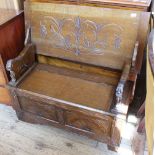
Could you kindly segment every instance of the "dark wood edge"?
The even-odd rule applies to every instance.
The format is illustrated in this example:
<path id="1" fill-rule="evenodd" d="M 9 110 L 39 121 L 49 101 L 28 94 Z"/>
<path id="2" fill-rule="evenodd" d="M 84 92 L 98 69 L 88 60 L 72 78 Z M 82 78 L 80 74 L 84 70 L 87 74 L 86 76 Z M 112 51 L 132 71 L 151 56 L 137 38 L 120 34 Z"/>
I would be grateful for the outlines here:
<path id="1" fill-rule="evenodd" d="M 139 74 L 140 73 L 143 59 L 144 52 L 147 44 L 147 41 L 149 29 L 150 13 L 151 12 L 141 12 L 140 17 L 139 23 L 139 27 L 137 36 L 137 40 L 139 44 L 138 49 L 137 58 L 135 64 L 135 68 L 134 70 L 135 74 Z"/>
<path id="2" fill-rule="evenodd" d="M 20 76 L 24 74 L 24 72 L 28 70 L 35 62 L 35 46 L 32 44 L 27 44 L 23 50 L 20 54 L 20 55 L 13 59 L 7 61 L 6 68 L 6 70 L 10 72 L 11 82 L 14 83 L 20 78 Z"/>
<path id="3" fill-rule="evenodd" d="M 11 19 L 9 19 L 0 25 L 0 29 L 2 29 L 4 27 L 8 24 L 15 21 L 17 17 L 18 19 L 20 16 L 24 16 L 24 11 L 22 10 L 20 11 L 18 11 L 20 12 L 12 17 L 9 18 Z"/>

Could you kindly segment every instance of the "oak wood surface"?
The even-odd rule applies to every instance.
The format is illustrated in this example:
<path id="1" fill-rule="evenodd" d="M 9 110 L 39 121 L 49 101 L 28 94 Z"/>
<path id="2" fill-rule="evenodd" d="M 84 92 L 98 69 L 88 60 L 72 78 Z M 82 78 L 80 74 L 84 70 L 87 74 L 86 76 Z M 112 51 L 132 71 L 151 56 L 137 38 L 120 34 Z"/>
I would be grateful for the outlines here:
<path id="1" fill-rule="evenodd" d="M 121 71 L 119 70 L 118 70 L 107 68 L 96 66 L 91 65 L 83 63 L 77 63 L 73 61 L 68 61 L 61 59 L 56 58 L 42 55 L 37 54 L 37 59 L 38 63 L 45 64 L 58 67 L 65 69 L 66 67 L 66 69 L 70 69 L 77 72 L 79 71 L 82 72 L 89 73 L 99 76 L 104 76 L 104 80 L 108 75 L 108 79 L 107 80 L 112 82 L 116 80 L 117 83 L 121 75 Z"/>
<path id="2" fill-rule="evenodd" d="M 26 1 L 25 5 L 26 15 L 26 26 L 32 25 L 32 42 L 36 44 L 37 50 L 37 54 L 43 54 L 41 55 L 51 56 L 63 59 L 86 63 L 101 66 L 122 70 L 125 61 L 131 61 L 131 59 L 136 41 L 138 41 L 140 47 L 138 51 L 138 66 L 135 70 L 139 70 L 141 65 L 141 56 L 143 56 L 143 50 L 144 50 L 148 26 L 149 13 L 145 13 L 133 11 L 128 11 L 120 10 L 112 9 L 114 10 L 87 6 L 71 5 L 62 4 L 46 3 L 32 2 Z M 145 23 L 141 22 L 145 20 L 143 20 L 142 16 L 146 18 Z M 143 30 L 143 34 L 139 33 Z M 96 39 L 95 35 L 99 36 Z M 120 16 L 121 13 L 124 16 Z M 59 26 L 62 24 L 64 26 Z M 35 16 L 35 18 L 31 17 Z"/>
<path id="3" fill-rule="evenodd" d="M 62 100 L 63 100 L 78 104 L 83 105 L 94 108 L 106 111 L 109 109 L 110 104 L 112 100 L 111 96 L 113 96 L 115 90 L 115 86 L 109 85 L 105 83 L 101 82 L 99 83 L 92 81 L 85 80 L 79 77 L 67 76 L 60 73 L 56 73 L 52 71 L 52 69 L 49 71 L 40 69 L 39 70 L 37 66 L 30 74 L 29 76 L 25 78 L 19 86 L 20 89 L 24 89 L 25 90 L 30 91 L 48 96 Z M 50 84 L 47 82 L 50 81 Z M 45 66 L 48 67 L 50 66 Z"/>

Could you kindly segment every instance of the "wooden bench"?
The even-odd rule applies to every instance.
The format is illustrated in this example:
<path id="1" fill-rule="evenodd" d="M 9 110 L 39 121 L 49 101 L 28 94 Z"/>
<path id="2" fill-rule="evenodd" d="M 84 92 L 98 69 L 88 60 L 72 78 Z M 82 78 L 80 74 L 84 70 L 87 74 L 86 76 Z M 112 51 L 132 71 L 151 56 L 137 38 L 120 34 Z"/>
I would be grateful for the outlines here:
<path id="1" fill-rule="evenodd" d="M 24 49 L 18 57 L 7 62 L 7 69 L 10 73 L 11 80 L 8 86 L 13 98 L 13 106 L 19 118 L 20 119 L 28 122 L 53 125 L 67 130 L 79 133 L 108 144 L 109 148 L 114 150 L 120 143 L 123 123 L 125 122 L 129 104 L 133 97 L 136 78 L 140 70 L 141 66 L 147 33 L 149 18 L 149 13 L 130 11 L 126 11 L 87 6 L 64 4 L 56 4 L 52 1 L 48 2 L 37 2 L 33 0 L 27 0 L 25 3 L 25 17 L 27 32 Z"/>

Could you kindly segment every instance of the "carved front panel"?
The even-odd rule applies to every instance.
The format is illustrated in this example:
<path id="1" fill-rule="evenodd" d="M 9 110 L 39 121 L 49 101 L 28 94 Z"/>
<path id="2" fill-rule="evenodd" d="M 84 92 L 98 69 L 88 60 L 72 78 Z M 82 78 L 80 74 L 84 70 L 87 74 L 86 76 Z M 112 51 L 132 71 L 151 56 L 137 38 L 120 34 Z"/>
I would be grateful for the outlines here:
<path id="1" fill-rule="evenodd" d="M 26 97 L 18 97 L 22 110 L 33 113 L 34 114 L 38 116 L 39 116 L 52 120 L 57 122 L 58 121 L 57 118 L 56 110 L 55 106 L 49 105 L 46 103 L 40 102 L 42 101 L 37 101 L 29 99 Z"/>
<path id="2" fill-rule="evenodd" d="M 105 66 L 118 69 L 122 69 L 123 64 L 125 60 L 130 60 L 132 56 L 133 50 L 137 37 L 140 16 L 140 12 L 114 10 L 112 9 L 107 9 L 85 6 L 71 5 L 33 2 L 30 5 L 27 1 L 26 5 L 26 22 L 28 26 L 31 26 L 32 30 L 32 40 L 37 46 L 37 52 L 41 54 L 62 58 L 70 60 L 103 66 Z"/>
<path id="3" fill-rule="evenodd" d="M 67 111 L 66 113 L 65 111 L 66 125 L 68 126 L 82 130 L 86 132 L 87 132 L 97 135 L 95 136 L 104 137 L 110 137 L 110 131 L 112 124 L 112 118 L 108 117 L 109 116 L 104 116 L 103 119 L 93 118 L 91 116 L 87 116 L 79 113 L 71 112 Z"/>

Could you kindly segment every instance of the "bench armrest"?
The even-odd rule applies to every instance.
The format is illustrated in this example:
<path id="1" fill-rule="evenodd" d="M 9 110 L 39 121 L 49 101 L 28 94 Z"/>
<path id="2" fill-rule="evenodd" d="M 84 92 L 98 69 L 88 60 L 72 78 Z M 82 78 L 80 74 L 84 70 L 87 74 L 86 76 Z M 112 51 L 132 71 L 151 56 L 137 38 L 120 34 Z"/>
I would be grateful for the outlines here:
<path id="1" fill-rule="evenodd" d="M 20 55 L 13 59 L 8 60 L 6 66 L 7 71 L 9 71 L 10 72 L 11 82 L 15 83 L 25 72 L 26 71 L 34 64 L 35 60 L 35 46 L 32 44 L 27 44 L 23 50 L 20 54 Z"/>
<path id="2" fill-rule="evenodd" d="M 128 63 L 125 63 L 124 66 L 122 74 L 119 82 L 116 89 L 116 101 L 117 103 L 121 102 L 123 96 L 123 92 L 125 84 L 128 79 L 129 74 L 130 70 L 130 66 L 132 66 Z"/>

